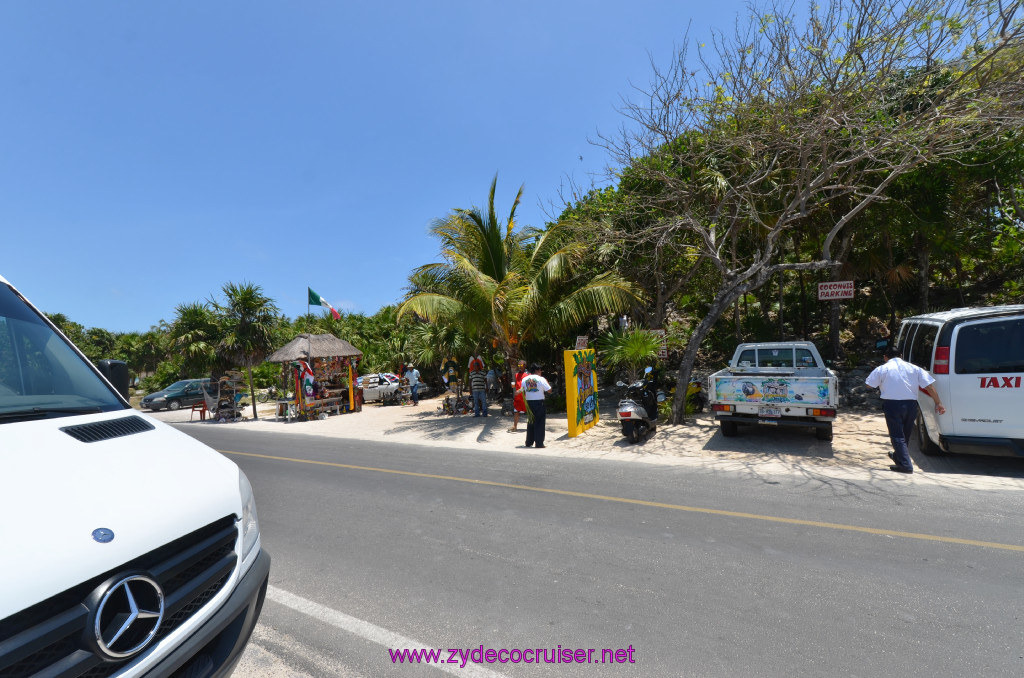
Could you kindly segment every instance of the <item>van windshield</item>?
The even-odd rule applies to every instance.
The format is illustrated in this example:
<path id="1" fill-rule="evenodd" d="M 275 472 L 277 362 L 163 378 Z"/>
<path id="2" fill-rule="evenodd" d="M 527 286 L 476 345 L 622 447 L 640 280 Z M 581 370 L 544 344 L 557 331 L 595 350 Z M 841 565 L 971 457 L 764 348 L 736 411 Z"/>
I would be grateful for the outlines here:
<path id="1" fill-rule="evenodd" d="M 0 424 L 19 420 L 125 409 L 124 405 L 107 385 L 58 333 L 54 332 L 49 325 L 8 286 L 0 283 Z"/>

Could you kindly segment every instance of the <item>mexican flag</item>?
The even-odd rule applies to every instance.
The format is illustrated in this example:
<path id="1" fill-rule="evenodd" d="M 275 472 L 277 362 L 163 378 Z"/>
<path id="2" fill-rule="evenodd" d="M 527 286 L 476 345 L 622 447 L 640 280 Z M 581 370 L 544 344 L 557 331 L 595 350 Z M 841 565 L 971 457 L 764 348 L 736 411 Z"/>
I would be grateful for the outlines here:
<path id="1" fill-rule="evenodd" d="M 334 319 L 339 320 L 341 319 L 339 312 L 328 302 L 320 297 L 317 293 L 310 288 L 308 288 L 308 303 L 311 305 L 321 306 L 329 309 Z"/>
<path id="2" fill-rule="evenodd" d="M 304 361 L 297 361 L 298 365 L 299 379 L 301 386 L 302 393 L 308 398 L 313 396 L 313 389 L 314 375 L 308 364 Z"/>

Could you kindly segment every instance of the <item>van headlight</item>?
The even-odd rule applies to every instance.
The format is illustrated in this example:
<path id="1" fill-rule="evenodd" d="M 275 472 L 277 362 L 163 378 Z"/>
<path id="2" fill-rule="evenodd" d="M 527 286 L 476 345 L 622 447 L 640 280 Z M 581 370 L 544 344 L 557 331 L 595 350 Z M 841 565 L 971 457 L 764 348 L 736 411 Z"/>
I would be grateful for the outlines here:
<path id="1" fill-rule="evenodd" d="M 252 487 L 243 471 L 239 470 L 239 489 L 242 507 L 241 527 L 242 533 L 242 558 L 243 562 L 247 559 L 253 549 L 259 541 L 259 525 Z"/>

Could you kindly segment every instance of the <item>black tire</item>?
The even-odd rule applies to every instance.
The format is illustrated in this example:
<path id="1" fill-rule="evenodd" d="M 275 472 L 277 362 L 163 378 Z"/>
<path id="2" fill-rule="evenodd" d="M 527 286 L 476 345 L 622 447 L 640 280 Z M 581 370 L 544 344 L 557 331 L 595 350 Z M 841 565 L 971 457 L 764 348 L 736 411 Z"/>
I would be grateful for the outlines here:
<path id="1" fill-rule="evenodd" d="M 172 411 L 177 411 L 181 406 L 181 402 L 177 400 L 172 400 L 168 402 L 168 408 Z"/>
<path id="2" fill-rule="evenodd" d="M 627 438 L 631 437 L 634 425 L 632 421 L 625 420 L 621 421 L 622 435 Z"/>
<path id="3" fill-rule="evenodd" d="M 270 398 L 269 391 L 262 391 L 258 393 L 256 398 L 258 402 L 263 403 L 267 403 Z"/>
<path id="4" fill-rule="evenodd" d="M 631 431 L 630 435 L 630 439 L 632 444 L 638 444 L 641 439 L 641 433 L 640 426 L 634 425 Z"/>
<path id="5" fill-rule="evenodd" d="M 830 442 L 833 440 L 833 428 L 830 422 L 827 427 L 815 427 L 815 437 L 819 440 Z"/>
<path id="6" fill-rule="evenodd" d="M 916 429 L 919 448 L 924 455 L 929 456 L 942 456 L 946 453 L 929 438 L 926 429 L 922 416 L 919 412 L 915 427 Z"/>
<path id="7" fill-rule="evenodd" d="M 720 428 L 721 432 L 724 437 L 735 437 L 738 433 L 738 426 L 736 422 L 724 420 L 720 420 Z"/>

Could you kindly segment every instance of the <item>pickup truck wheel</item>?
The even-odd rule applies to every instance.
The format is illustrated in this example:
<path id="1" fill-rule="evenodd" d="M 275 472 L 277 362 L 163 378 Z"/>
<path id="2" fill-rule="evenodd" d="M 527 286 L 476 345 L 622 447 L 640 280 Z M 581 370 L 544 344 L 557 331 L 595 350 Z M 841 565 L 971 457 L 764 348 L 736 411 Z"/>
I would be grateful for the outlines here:
<path id="1" fill-rule="evenodd" d="M 920 412 L 915 426 L 919 448 L 924 455 L 929 456 L 941 456 L 945 454 L 944 451 L 929 438 L 923 419 Z"/>
<path id="2" fill-rule="evenodd" d="M 728 437 L 733 437 L 737 435 L 738 431 L 738 426 L 736 422 L 722 420 L 720 423 L 720 429 L 723 436 Z"/>
<path id="3" fill-rule="evenodd" d="M 171 400 L 168 404 L 168 408 L 173 411 L 180 409 L 181 405 L 180 401 L 176 400 Z"/>
<path id="4" fill-rule="evenodd" d="M 816 439 L 824 441 L 833 441 L 833 428 L 830 422 L 827 427 L 816 427 L 815 431 Z"/>

